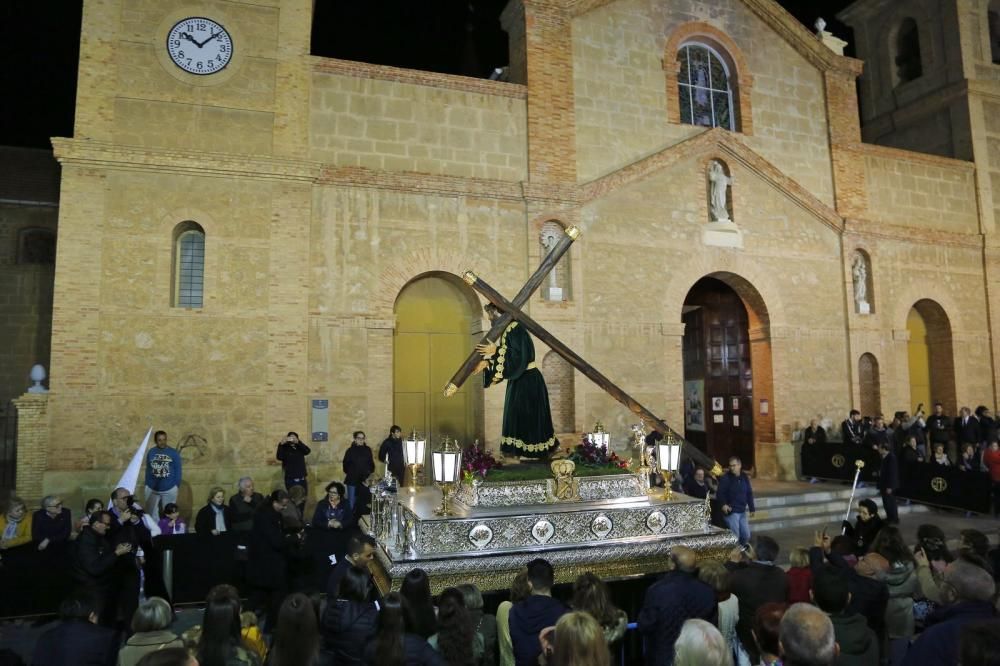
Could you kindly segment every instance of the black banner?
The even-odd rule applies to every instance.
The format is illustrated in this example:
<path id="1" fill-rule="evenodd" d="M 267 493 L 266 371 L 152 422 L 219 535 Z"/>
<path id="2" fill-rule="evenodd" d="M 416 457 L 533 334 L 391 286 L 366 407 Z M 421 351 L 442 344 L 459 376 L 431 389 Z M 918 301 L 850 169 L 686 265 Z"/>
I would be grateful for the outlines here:
<path id="1" fill-rule="evenodd" d="M 852 482 L 856 471 L 856 461 L 861 460 L 864 464 L 861 470 L 860 480 L 867 482 L 875 482 L 880 466 L 880 459 L 876 451 L 866 447 L 833 442 L 821 445 L 803 445 L 801 451 L 802 474 L 807 477 Z"/>
<path id="2" fill-rule="evenodd" d="M 895 492 L 898 497 L 932 505 L 980 513 L 989 514 L 991 505 L 991 479 L 987 472 L 964 472 L 955 467 L 941 466 L 929 463 L 900 464 L 900 477 L 901 487 Z M 801 453 L 802 476 L 831 480 L 852 482 L 855 474 L 855 460 L 864 461 L 860 476 L 861 481 L 877 483 L 881 460 L 878 454 L 869 448 L 839 443 L 829 443 L 824 445 L 803 445 Z"/>
<path id="3" fill-rule="evenodd" d="M 901 485 L 896 494 L 900 497 L 927 504 L 970 511 L 989 515 L 991 508 L 991 481 L 989 473 L 974 471 L 962 471 L 956 467 L 944 466 L 928 463 L 912 463 L 901 467 L 900 473 Z"/>

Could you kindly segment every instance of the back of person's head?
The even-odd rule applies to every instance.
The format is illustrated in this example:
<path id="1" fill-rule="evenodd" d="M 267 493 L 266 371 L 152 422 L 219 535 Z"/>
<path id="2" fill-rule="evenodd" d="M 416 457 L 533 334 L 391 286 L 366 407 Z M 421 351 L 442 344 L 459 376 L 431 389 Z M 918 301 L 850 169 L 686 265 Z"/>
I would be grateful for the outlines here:
<path id="1" fill-rule="evenodd" d="M 692 573 L 697 570 L 698 560 L 696 551 L 686 546 L 676 546 L 670 549 L 670 558 L 673 568 L 680 571 L 688 573 Z"/>
<path id="2" fill-rule="evenodd" d="M 556 624 L 553 639 L 553 654 L 547 663 L 551 666 L 610 666 L 610 656 L 602 627 L 588 612 L 571 612 L 562 615 Z"/>
<path id="3" fill-rule="evenodd" d="M 779 631 L 781 619 L 788 608 L 788 604 L 776 602 L 770 602 L 759 606 L 755 613 L 752 624 L 752 629 L 759 651 L 772 655 L 778 655 L 780 651 L 779 644 Z"/>
<path id="4" fill-rule="evenodd" d="M 104 502 L 100 499 L 96 498 L 92 498 L 86 501 L 85 508 L 85 515 L 89 515 L 95 511 L 102 509 L 104 506 Z"/>
<path id="5" fill-rule="evenodd" d="M 698 573 L 699 579 L 712 587 L 720 598 L 727 598 L 730 591 L 730 579 L 729 572 L 722 563 L 716 560 L 707 560 L 700 565 Z"/>
<path id="6" fill-rule="evenodd" d="M 846 583 L 845 578 L 830 570 L 824 569 L 815 574 L 812 581 L 812 595 L 814 603 L 823 611 L 830 614 L 840 613 L 847 607 L 849 600 L 849 593 Z"/>
<path id="7" fill-rule="evenodd" d="M 355 532 L 349 537 L 347 545 L 347 554 L 353 558 L 363 553 L 366 545 L 374 549 L 376 546 L 376 541 L 372 536 L 359 532 Z"/>
<path id="8" fill-rule="evenodd" d="M 924 552 L 929 560 L 939 560 L 947 562 L 951 562 L 954 558 L 947 546 L 947 538 L 943 531 L 939 526 L 932 524 L 921 524 L 917 530 L 917 544 Z"/>
<path id="9" fill-rule="evenodd" d="M 288 491 L 290 501 L 294 504 L 299 504 L 305 500 L 306 496 L 306 490 L 302 485 L 296 484 L 290 487 Z"/>
<path id="10" fill-rule="evenodd" d="M 946 601 L 953 603 L 964 602 L 989 602 L 995 594 L 996 588 L 995 582 L 989 572 L 981 567 L 960 559 L 949 564 L 945 570 L 942 589 L 942 595 Z"/>
<path id="11" fill-rule="evenodd" d="M 354 566 L 349 566 L 339 582 L 337 598 L 360 603 L 366 601 L 370 592 L 371 586 L 371 578 L 369 572 L 365 569 Z"/>
<path id="12" fill-rule="evenodd" d="M 967 624 L 961 628 L 959 647 L 959 663 L 963 666 L 1000 666 L 1000 641 L 995 640 L 1000 634 L 1000 619 L 991 619 Z"/>
<path id="13" fill-rule="evenodd" d="M 236 588 L 230 585 L 217 585 L 210 590 L 207 596 L 197 654 L 200 666 L 224 666 L 239 643 L 241 627 L 240 618 L 240 600 Z"/>
<path id="14" fill-rule="evenodd" d="M 134 633 L 157 631 L 167 628 L 173 620 L 173 614 L 169 603 L 161 597 L 150 597 L 140 603 L 133 615 L 131 622 L 131 628 Z"/>
<path id="15" fill-rule="evenodd" d="M 533 593 L 545 592 L 551 590 L 554 583 L 554 570 L 551 564 L 547 560 L 540 558 L 536 558 L 526 564 L 527 572 L 527 578 Z"/>
<path id="16" fill-rule="evenodd" d="M 912 553 L 906 544 L 899 529 L 892 525 L 886 525 L 880 529 L 872 543 L 871 551 L 880 554 L 893 565 L 902 562 L 916 563 Z"/>
<path id="17" fill-rule="evenodd" d="M 92 594 L 82 591 L 74 594 L 61 602 L 59 608 L 59 617 L 63 620 L 72 620 L 93 621 L 100 612 L 99 604 L 97 598 Z"/>
<path id="18" fill-rule="evenodd" d="M 699 619 L 688 619 L 684 623 L 674 646 L 674 666 L 732 666 L 732 654 L 726 641 L 716 627 L 710 623 Z"/>
<path id="19" fill-rule="evenodd" d="M 780 551 L 778 543 L 772 538 L 767 536 L 757 536 L 755 549 L 758 561 L 771 562 L 776 561 Z"/>
<path id="20" fill-rule="evenodd" d="M 615 624 L 618 615 L 618 611 L 611 601 L 607 587 L 601 579 L 591 572 L 587 572 L 577 577 L 573 587 L 573 593 L 571 605 L 574 610 L 587 612 L 599 622 L 602 626 L 609 627 Z"/>
<path id="21" fill-rule="evenodd" d="M 481 592 L 475 584 L 468 583 L 457 586 L 457 589 L 463 593 L 465 607 L 470 611 L 475 611 L 482 610 L 484 605 L 483 597 Z"/>
<path id="22" fill-rule="evenodd" d="M 510 602 L 515 604 L 529 597 L 531 593 L 531 588 L 528 581 L 527 569 L 526 568 L 519 571 L 515 576 L 511 584 L 510 591 Z"/>
<path id="23" fill-rule="evenodd" d="M 798 547 L 791 550 L 789 557 L 790 563 L 792 567 L 808 567 L 810 563 L 808 549 L 802 547 Z"/>
<path id="24" fill-rule="evenodd" d="M 475 631 L 464 603 L 464 596 L 461 591 L 455 588 L 447 588 L 439 595 L 438 612 L 438 626 L 437 630 L 438 640 L 438 649 L 445 663 L 456 666 L 473 666 L 473 643 Z"/>
<path id="25" fill-rule="evenodd" d="M 311 600 L 306 594 L 294 593 L 285 598 L 279 610 L 276 627 L 274 631 L 272 644 L 268 656 L 268 666 L 296 666 L 312 664 L 319 652 L 320 643 L 316 613 Z"/>
<path id="26" fill-rule="evenodd" d="M 838 653 L 833 624 L 825 613 L 811 604 L 795 603 L 786 611 L 780 622 L 779 637 L 782 661 L 785 666 L 828 666 L 834 663 Z"/>
<path id="27" fill-rule="evenodd" d="M 960 532 L 962 547 L 982 557 L 988 557 L 990 546 L 988 537 L 980 531 L 975 529 L 965 529 Z"/>
<path id="28" fill-rule="evenodd" d="M 261 508 L 268 507 L 275 503 L 279 503 L 290 499 L 289 493 L 283 489 L 275 489 L 269 494 L 268 499 L 269 501 L 261 505 Z"/>
<path id="29" fill-rule="evenodd" d="M 854 548 L 854 544 L 851 538 L 842 534 L 835 536 L 831 542 L 831 551 L 843 556 L 853 553 Z"/>
<path id="30" fill-rule="evenodd" d="M 166 648 L 145 654 L 136 664 L 136 666 L 198 666 L 198 662 L 192 657 L 186 648 L 176 647 L 174 648 Z"/>
<path id="31" fill-rule="evenodd" d="M 422 569 L 418 568 L 414 568 L 405 575 L 400 587 L 400 595 L 406 599 L 410 606 L 416 607 L 422 607 L 426 605 L 433 605 L 429 578 L 426 572 Z"/>
<path id="32" fill-rule="evenodd" d="M 400 593 L 390 592 L 383 600 L 382 606 L 378 616 L 378 622 L 375 640 L 375 663 L 381 666 L 402 666 L 404 662 L 404 652 L 403 641 L 405 629 L 405 617 L 407 613 L 407 603 Z"/>

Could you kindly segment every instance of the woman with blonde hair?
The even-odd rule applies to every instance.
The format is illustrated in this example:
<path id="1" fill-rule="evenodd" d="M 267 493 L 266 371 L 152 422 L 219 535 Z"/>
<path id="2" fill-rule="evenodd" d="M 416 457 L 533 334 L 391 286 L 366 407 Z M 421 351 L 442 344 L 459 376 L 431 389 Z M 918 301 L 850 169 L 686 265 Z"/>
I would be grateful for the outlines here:
<path id="1" fill-rule="evenodd" d="M 733 666 L 732 655 L 724 637 L 711 623 L 698 619 L 688 619 L 684 623 L 675 645 L 674 666 Z"/>
<path id="2" fill-rule="evenodd" d="M 169 648 L 183 647 L 184 643 L 169 627 L 173 621 L 173 611 L 170 605 L 165 599 L 158 597 L 151 597 L 140 603 L 131 620 L 131 628 L 134 633 L 121 648 L 118 654 L 118 666 L 135 666 L 145 654 Z"/>
<path id="3" fill-rule="evenodd" d="M 603 629 L 606 641 L 609 646 L 624 637 L 628 621 L 625 612 L 615 607 L 611 601 L 607 587 L 602 580 L 591 572 L 586 572 L 578 577 L 574 583 L 571 606 L 574 610 L 587 612 L 596 619 Z"/>
<path id="4" fill-rule="evenodd" d="M 606 646 L 604 629 L 588 612 L 574 611 L 565 614 L 560 618 L 555 626 L 545 629 L 539 636 L 547 666 L 610 666 L 610 654 Z"/>

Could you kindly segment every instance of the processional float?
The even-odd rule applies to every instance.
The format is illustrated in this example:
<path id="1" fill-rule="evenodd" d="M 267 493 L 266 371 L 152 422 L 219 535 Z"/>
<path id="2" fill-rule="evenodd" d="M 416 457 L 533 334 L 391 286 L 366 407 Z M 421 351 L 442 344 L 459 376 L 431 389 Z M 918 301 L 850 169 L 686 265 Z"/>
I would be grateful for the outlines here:
<path id="1" fill-rule="evenodd" d="M 427 571 L 434 591 L 470 581 L 485 591 L 507 589 L 519 569 L 533 557 L 546 557 L 554 566 L 557 582 L 570 582 L 586 570 L 608 579 L 663 571 L 671 548 L 680 544 L 696 549 L 705 557 L 723 558 L 737 542 L 731 532 L 711 526 L 708 501 L 650 490 L 643 435 L 646 424 L 663 435 L 666 440 L 683 444 L 683 454 L 718 476 L 722 466 L 689 443 L 664 422 L 521 310 L 580 234 L 576 227 L 568 227 L 513 299 L 507 299 L 471 270 L 464 273 L 463 280 L 501 311 L 480 343 L 493 344 L 514 320 L 642 420 L 643 426 L 633 426 L 633 436 L 640 451 L 640 466 L 633 472 L 574 479 L 572 462 L 558 459 L 552 463 L 553 479 L 503 482 L 477 480 L 448 487 L 446 493 L 457 501 L 445 512 L 438 507 L 443 493 L 431 488 L 395 493 L 385 480 L 374 491 L 372 514 L 361 523 L 380 542 L 372 572 L 382 591 L 396 589 L 407 572 L 418 566 Z M 474 351 L 447 383 L 443 393 L 451 397 L 472 374 L 482 357 Z"/>

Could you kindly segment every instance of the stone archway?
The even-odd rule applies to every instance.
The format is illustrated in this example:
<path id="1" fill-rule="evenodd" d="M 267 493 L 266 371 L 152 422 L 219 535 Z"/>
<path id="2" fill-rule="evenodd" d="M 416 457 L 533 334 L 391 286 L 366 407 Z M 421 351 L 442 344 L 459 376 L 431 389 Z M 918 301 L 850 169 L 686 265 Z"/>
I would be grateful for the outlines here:
<path id="1" fill-rule="evenodd" d="M 910 408 L 915 408 L 917 404 L 924 403 L 925 408 L 936 402 L 941 402 L 947 414 L 957 414 L 955 370 L 951 322 L 943 307 L 932 299 L 920 299 L 914 303 L 907 314 L 906 325 L 909 335 L 907 346 L 907 355 L 909 371 Z"/>
<path id="2" fill-rule="evenodd" d="M 878 360 L 872 353 L 863 353 L 859 359 L 858 364 L 858 379 L 860 390 L 860 410 L 864 416 L 875 416 L 881 413 L 881 389 Z"/>
<path id="3" fill-rule="evenodd" d="M 770 326 L 768 310 L 759 291 L 745 278 L 730 272 L 715 272 L 701 278 L 688 289 L 682 310 L 684 329 L 683 345 L 685 434 L 688 439 L 718 460 L 734 455 L 740 456 L 747 468 L 754 465 L 756 446 L 759 442 L 773 442 L 775 436 Z"/>

